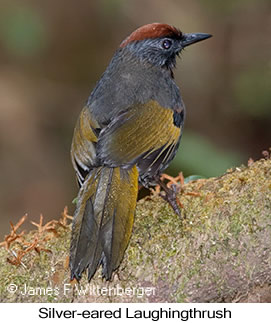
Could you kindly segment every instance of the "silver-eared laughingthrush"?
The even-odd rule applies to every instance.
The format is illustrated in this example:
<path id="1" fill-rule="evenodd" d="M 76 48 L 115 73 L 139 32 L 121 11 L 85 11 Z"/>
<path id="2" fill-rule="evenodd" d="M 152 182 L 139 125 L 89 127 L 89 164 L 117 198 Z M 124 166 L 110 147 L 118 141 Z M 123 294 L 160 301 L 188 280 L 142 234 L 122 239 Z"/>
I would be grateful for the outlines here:
<path id="1" fill-rule="evenodd" d="M 87 269 L 89 281 L 95 273 L 98 266 L 102 263 L 104 279 L 110 279 L 113 272 L 120 264 L 131 235 L 138 190 L 138 182 L 145 187 L 156 184 L 160 174 L 168 165 L 175 155 L 179 145 L 185 116 L 185 108 L 179 89 L 174 80 L 173 71 L 176 64 L 176 57 L 184 47 L 210 37 L 212 35 L 200 33 L 186 34 L 175 28 L 166 24 L 154 23 L 143 26 L 135 31 L 121 43 L 104 73 L 92 92 L 78 119 L 75 129 L 71 149 L 72 161 L 80 187 L 73 223 L 70 256 L 71 279 L 80 279 L 83 271 Z"/>

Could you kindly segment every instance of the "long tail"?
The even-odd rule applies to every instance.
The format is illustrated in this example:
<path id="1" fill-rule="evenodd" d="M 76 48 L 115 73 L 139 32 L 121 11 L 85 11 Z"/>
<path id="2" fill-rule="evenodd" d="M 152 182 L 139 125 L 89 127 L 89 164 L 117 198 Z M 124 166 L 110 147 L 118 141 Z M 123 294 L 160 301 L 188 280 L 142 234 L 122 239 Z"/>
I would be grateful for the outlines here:
<path id="1" fill-rule="evenodd" d="M 78 199 L 73 221 L 71 245 L 70 250 L 70 259 L 71 279 L 75 278 L 79 280 L 84 270 L 88 268 L 88 279 L 91 280 L 101 262 L 103 269 L 103 275 L 107 280 L 111 278 L 113 272 L 120 264 L 131 235 L 134 217 L 138 188 L 138 172 L 135 166 L 129 169 L 101 167 L 93 169 L 88 175 L 83 184 L 79 192 Z"/>

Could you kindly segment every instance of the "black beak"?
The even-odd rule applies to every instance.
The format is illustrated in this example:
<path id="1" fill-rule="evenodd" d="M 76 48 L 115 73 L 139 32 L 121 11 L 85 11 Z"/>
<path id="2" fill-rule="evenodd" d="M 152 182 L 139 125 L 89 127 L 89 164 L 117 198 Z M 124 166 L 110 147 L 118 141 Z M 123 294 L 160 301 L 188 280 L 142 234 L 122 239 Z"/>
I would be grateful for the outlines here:
<path id="1" fill-rule="evenodd" d="M 211 34 L 201 33 L 189 33 L 185 34 L 184 32 L 181 42 L 181 44 L 183 48 L 190 45 L 195 43 L 209 38 L 213 36 Z"/>

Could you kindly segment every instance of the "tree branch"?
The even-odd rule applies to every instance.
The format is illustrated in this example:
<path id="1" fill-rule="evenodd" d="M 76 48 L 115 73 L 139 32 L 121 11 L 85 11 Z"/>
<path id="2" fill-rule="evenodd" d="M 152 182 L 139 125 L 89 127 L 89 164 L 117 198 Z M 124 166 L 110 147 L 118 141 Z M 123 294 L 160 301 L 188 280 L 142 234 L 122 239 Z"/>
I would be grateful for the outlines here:
<path id="1" fill-rule="evenodd" d="M 84 275 L 80 285 L 70 284 L 67 263 L 69 250 L 70 228 L 58 227 L 57 236 L 53 235 L 43 246 L 49 253 L 41 250 L 39 254 L 33 250 L 24 256 L 23 261 L 27 268 L 10 264 L 6 260 L 10 255 L 6 249 L 0 248 L 0 289 L 2 302 L 45 302 L 49 301 L 64 302 L 76 301 L 101 302 L 204 302 L 271 301 L 271 159 L 262 159 L 246 167 L 240 167 L 218 178 L 203 179 L 185 184 L 179 198 L 183 205 L 182 214 L 182 221 L 160 197 L 152 196 L 138 202 L 132 238 L 122 263 L 112 282 L 103 281 L 99 270 L 89 285 Z M 10 284 L 15 284 L 17 288 L 16 292 L 8 291 Z M 35 230 L 26 235 L 25 239 L 32 240 Z M 26 286 L 31 293 L 23 296 Z M 189 192 L 197 192 L 196 196 L 184 194 Z M 15 240 L 9 249 L 16 248 Z M 37 288 L 40 288 L 40 296 Z"/>

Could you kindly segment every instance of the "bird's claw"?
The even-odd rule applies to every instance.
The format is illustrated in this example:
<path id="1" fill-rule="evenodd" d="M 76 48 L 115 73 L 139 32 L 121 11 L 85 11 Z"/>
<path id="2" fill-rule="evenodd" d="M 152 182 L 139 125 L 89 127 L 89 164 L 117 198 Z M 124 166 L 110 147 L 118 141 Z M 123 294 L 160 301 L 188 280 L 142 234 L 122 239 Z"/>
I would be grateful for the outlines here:
<path id="1" fill-rule="evenodd" d="M 183 207 L 178 199 L 177 194 L 179 190 L 179 188 L 177 185 L 173 184 L 172 183 L 171 188 L 167 187 L 164 182 L 160 179 L 159 178 L 158 183 L 161 188 L 163 188 L 163 192 L 160 192 L 159 195 L 160 196 L 167 202 L 169 203 L 175 213 L 182 219 L 180 207 Z"/>

